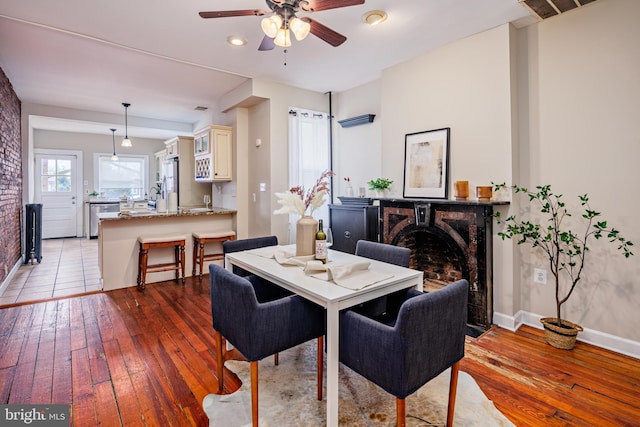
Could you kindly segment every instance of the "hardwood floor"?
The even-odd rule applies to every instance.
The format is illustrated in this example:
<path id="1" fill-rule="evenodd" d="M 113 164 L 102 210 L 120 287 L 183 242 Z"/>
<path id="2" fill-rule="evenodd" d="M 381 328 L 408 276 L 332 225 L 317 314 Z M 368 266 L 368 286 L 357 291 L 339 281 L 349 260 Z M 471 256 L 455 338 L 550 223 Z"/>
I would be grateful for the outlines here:
<path id="1" fill-rule="evenodd" d="M 67 403 L 72 405 L 73 426 L 103 425 L 110 426 L 206 426 L 208 420 L 201 407 L 203 397 L 217 389 L 215 347 L 211 325 L 208 276 L 201 283 L 189 278 L 185 286 L 170 282 L 149 285 L 143 293 L 131 288 L 96 294 L 0 309 L 0 403 Z M 581 343 L 572 351 L 557 350 L 545 344 L 540 331 L 523 326 L 516 334 L 496 328 L 475 339 L 469 338 L 462 370 L 470 373 L 487 395 L 506 416 L 519 426 L 561 425 L 568 426 L 640 425 L 640 360 L 624 356 Z M 239 385 L 237 379 L 228 374 L 225 378 L 225 390 L 233 392 Z"/>
<path id="2" fill-rule="evenodd" d="M 579 342 L 572 351 L 556 349 L 545 343 L 542 331 L 525 325 L 515 333 L 495 327 L 477 339 L 468 341 L 461 369 L 472 375 L 488 398 L 494 402 L 497 408 L 518 426 L 640 426 L 640 360 Z"/>

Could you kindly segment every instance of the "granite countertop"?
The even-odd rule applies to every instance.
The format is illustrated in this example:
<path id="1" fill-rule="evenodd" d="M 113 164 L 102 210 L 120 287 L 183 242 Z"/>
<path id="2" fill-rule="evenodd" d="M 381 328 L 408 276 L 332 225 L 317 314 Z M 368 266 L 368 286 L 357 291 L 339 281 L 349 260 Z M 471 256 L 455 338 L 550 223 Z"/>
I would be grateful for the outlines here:
<path id="1" fill-rule="evenodd" d="M 117 212 L 107 212 L 98 214 L 98 218 L 101 220 L 125 220 L 143 218 L 157 218 L 195 216 L 208 216 L 234 214 L 236 210 L 220 207 L 214 207 L 210 209 L 200 208 L 184 208 L 177 212 L 163 212 L 159 213 L 154 210 L 136 210 Z"/>

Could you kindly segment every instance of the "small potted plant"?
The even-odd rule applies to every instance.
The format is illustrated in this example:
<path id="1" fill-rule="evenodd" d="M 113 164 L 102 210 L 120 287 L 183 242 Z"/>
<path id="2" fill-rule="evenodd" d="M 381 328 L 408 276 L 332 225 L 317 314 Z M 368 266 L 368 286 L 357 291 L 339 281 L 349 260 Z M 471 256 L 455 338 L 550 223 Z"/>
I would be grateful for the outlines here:
<path id="1" fill-rule="evenodd" d="M 510 187 L 503 183 L 495 184 L 495 191 L 507 188 L 513 189 L 516 193 L 526 195 L 531 205 L 530 219 L 523 219 L 514 214 L 502 220 L 499 212 L 494 214 L 498 223 L 504 223 L 505 229 L 496 233 L 503 239 L 516 238 L 518 244 L 529 244 L 533 248 L 544 253 L 549 263 L 549 268 L 555 279 L 556 316 L 541 319 L 545 332 L 546 342 L 557 348 L 570 349 L 574 347 L 578 332 L 582 331 L 582 327 L 561 318 L 561 307 L 570 297 L 581 280 L 587 254 L 589 250 L 588 243 L 591 238 L 597 239 L 604 238 L 617 245 L 617 249 L 627 258 L 634 254 L 629 250 L 633 243 L 622 237 L 619 231 L 608 225 L 607 221 L 600 219 L 601 213 L 591 209 L 587 194 L 579 196 L 581 211 L 582 223 L 564 224 L 565 220 L 572 216 L 560 194 L 555 194 L 549 185 L 537 186 L 534 192 L 515 185 Z"/>
<path id="2" fill-rule="evenodd" d="M 393 181 L 386 178 L 376 178 L 378 179 L 368 181 L 369 189 L 376 192 L 378 197 L 384 197 L 385 193 L 390 187 Z"/>

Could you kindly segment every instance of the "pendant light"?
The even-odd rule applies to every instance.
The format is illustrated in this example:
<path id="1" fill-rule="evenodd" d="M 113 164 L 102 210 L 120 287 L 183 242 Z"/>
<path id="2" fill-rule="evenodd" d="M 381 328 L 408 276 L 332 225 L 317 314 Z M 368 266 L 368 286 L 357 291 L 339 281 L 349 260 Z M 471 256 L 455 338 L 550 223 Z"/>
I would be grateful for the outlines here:
<path id="1" fill-rule="evenodd" d="M 111 159 L 113 161 L 117 161 L 118 159 L 118 157 L 115 150 L 115 133 L 116 129 L 115 128 L 111 128 L 112 134 L 113 152 Z"/>
<path id="2" fill-rule="evenodd" d="M 132 145 L 131 141 L 128 137 L 128 118 L 127 113 L 128 107 L 132 104 L 128 103 L 122 103 L 122 104 L 125 108 L 125 136 L 121 144 L 122 147 L 132 147 Z"/>

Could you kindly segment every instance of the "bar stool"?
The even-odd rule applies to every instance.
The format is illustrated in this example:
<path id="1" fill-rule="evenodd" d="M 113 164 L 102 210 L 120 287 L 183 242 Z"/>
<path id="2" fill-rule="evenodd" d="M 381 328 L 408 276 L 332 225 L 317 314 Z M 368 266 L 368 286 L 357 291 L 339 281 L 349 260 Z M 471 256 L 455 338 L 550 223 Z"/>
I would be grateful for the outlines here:
<path id="1" fill-rule="evenodd" d="M 183 235 L 173 235 L 169 236 L 138 236 L 139 248 L 138 271 L 137 284 L 139 290 L 144 290 L 146 283 L 146 277 L 147 273 L 168 271 L 175 270 L 175 281 L 179 280 L 181 271 L 182 277 L 182 283 L 185 284 L 185 248 L 187 236 Z M 166 263 L 148 264 L 148 254 L 150 249 L 161 248 L 167 248 L 174 247 L 175 258 L 174 262 Z"/>
<path id="2" fill-rule="evenodd" d="M 221 243 L 230 240 L 235 240 L 235 232 L 230 230 L 225 231 L 215 232 L 206 232 L 202 233 L 194 232 L 192 233 L 193 241 L 193 265 L 192 276 L 196 276 L 196 269 L 199 264 L 199 277 L 202 278 L 204 261 L 220 260 L 224 259 L 224 255 L 223 251 L 206 254 L 205 251 L 205 244 L 210 243 Z"/>

